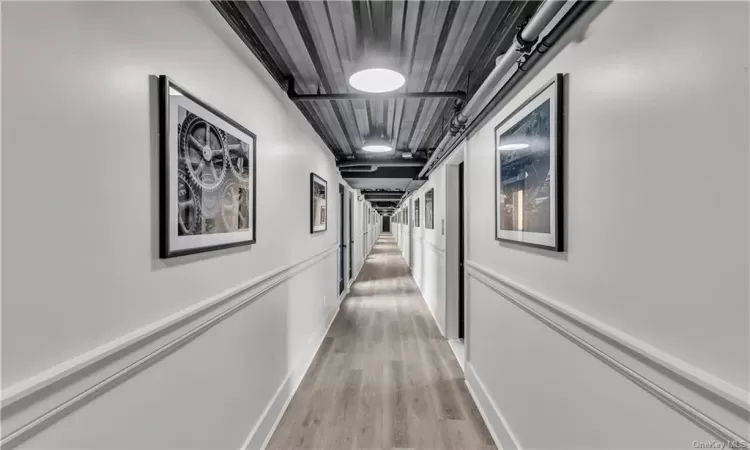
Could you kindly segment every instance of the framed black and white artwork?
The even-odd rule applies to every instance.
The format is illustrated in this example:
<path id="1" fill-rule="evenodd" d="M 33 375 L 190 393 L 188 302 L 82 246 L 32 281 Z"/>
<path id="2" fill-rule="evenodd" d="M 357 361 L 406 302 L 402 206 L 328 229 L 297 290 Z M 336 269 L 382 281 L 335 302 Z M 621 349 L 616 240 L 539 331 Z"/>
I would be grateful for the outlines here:
<path id="1" fill-rule="evenodd" d="M 256 243 L 255 222 L 256 188 L 256 136 L 246 128 L 204 102 L 165 76 L 161 76 L 159 82 L 161 163 L 160 172 L 160 259 Z"/>
<path id="2" fill-rule="evenodd" d="M 417 198 L 414 203 L 414 226 L 419 228 L 420 224 L 420 200 L 421 199 Z"/>
<path id="3" fill-rule="evenodd" d="M 310 177 L 310 233 L 317 233 L 327 230 L 327 181 L 315 174 L 311 172 Z"/>
<path id="4" fill-rule="evenodd" d="M 425 193 L 425 228 L 430 229 L 434 229 L 434 188 L 432 188 Z"/>
<path id="5" fill-rule="evenodd" d="M 563 203 L 562 199 L 563 179 L 563 136 L 564 120 L 563 97 L 563 76 L 559 74 L 514 111 L 495 128 L 495 215 L 496 239 L 559 252 L 563 250 Z"/>

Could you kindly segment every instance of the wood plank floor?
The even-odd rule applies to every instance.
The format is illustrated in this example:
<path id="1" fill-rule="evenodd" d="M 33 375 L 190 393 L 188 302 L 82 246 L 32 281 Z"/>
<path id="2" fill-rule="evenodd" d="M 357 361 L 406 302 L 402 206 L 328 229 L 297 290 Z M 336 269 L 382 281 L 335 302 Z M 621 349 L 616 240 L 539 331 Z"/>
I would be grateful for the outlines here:
<path id="1" fill-rule="evenodd" d="M 318 448 L 331 450 L 356 448 L 471 449 L 495 448 L 491 437 L 463 381 L 463 374 L 447 342 L 441 335 L 391 234 L 384 234 L 379 239 L 341 308 L 302 382 L 269 443 L 268 449 L 289 449 Z"/>

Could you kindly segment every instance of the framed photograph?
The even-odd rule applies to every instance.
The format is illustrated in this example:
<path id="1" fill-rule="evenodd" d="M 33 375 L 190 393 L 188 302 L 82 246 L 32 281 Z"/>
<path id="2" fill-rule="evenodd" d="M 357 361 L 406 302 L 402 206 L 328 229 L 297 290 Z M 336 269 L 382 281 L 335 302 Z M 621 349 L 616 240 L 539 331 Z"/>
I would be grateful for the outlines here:
<path id="1" fill-rule="evenodd" d="M 317 233 L 327 230 L 327 181 L 314 173 L 310 173 L 310 221 L 310 233 Z"/>
<path id="2" fill-rule="evenodd" d="M 420 224 L 420 200 L 421 199 L 417 198 L 414 203 L 414 226 L 419 228 Z"/>
<path id="3" fill-rule="evenodd" d="M 430 229 L 434 229 L 434 188 L 432 188 L 425 193 L 425 228 Z"/>
<path id="4" fill-rule="evenodd" d="M 563 147 L 563 75 L 559 74 L 514 111 L 495 128 L 495 238 L 500 241 L 506 241 L 559 252 L 563 250 L 562 156 Z"/>
<path id="5" fill-rule="evenodd" d="M 160 258 L 167 258 L 249 244 L 256 242 L 255 221 L 256 189 L 256 136 L 249 130 L 199 99 L 166 76 L 161 76 L 159 82 L 160 108 L 160 139 L 161 143 L 160 172 Z"/>
<path id="6" fill-rule="evenodd" d="M 563 130 L 564 126 L 563 93 L 563 75 L 559 74 L 512 113 L 495 128 L 495 211 L 496 239 L 559 252 L 563 250 L 563 203 L 562 199 L 563 179 Z"/>

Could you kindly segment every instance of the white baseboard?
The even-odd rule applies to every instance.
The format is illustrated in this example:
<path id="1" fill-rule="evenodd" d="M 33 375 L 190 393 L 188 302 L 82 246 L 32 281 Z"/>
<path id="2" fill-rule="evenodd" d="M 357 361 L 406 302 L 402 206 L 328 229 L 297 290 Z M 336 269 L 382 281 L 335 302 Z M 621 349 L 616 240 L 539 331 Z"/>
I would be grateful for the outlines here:
<path id="1" fill-rule="evenodd" d="M 466 347 L 464 342 L 457 338 L 453 339 L 447 339 L 447 341 L 462 370 L 465 371 L 466 361 Z"/>
<path id="2" fill-rule="evenodd" d="M 308 358 L 290 371 L 274 395 L 243 444 L 240 450 L 256 450 L 265 449 L 269 442 L 308 370 L 339 311 L 337 307 L 333 312 L 322 332 L 311 337 L 308 352 Z M 288 392 L 287 396 L 282 394 Z"/>
<path id="3" fill-rule="evenodd" d="M 365 264 L 367 258 L 370 254 L 372 251 L 372 246 L 363 257 L 361 265 L 359 267 L 348 282 L 347 290 L 350 291 L 351 287 L 357 279 L 363 268 Z"/>
<path id="4" fill-rule="evenodd" d="M 516 438 L 512 432 L 507 422 L 487 391 L 485 386 L 476 373 L 471 363 L 467 362 L 465 369 L 465 380 L 468 390 L 474 401 L 498 449 L 503 450 L 520 450 L 521 448 Z"/>
<path id="5" fill-rule="evenodd" d="M 423 300 L 429 312 L 442 336 L 446 339 L 446 335 L 442 325 L 440 322 L 440 319 L 427 300 L 427 298 L 421 288 L 419 284 L 414 277 L 412 272 L 412 278 L 413 278 Z"/>
<path id="6" fill-rule="evenodd" d="M 349 281 L 348 284 L 347 290 L 350 291 L 352 286 L 357 279 L 362 270 L 364 266 L 364 259 L 362 263 L 360 266 L 357 270 L 353 275 Z"/>

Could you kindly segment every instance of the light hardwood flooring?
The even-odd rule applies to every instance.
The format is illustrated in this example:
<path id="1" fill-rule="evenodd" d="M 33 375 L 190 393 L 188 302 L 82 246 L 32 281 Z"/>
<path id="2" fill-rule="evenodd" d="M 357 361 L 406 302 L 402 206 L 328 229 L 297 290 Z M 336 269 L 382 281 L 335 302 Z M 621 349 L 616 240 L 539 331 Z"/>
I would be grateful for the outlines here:
<path id="1" fill-rule="evenodd" d="M 447 342 L 442 337 L 391 234 L 383 234 L 378 240 L 325 338 L 310 367 L 270 441 L 268 448 L 277 450 L 316 448 L 332 450 L 357 448 L 470 449 L 486 449 L 495 448 L 491 437 L 463 381 L 463 374 Z"/>

